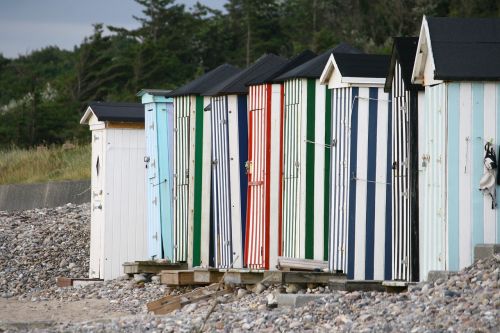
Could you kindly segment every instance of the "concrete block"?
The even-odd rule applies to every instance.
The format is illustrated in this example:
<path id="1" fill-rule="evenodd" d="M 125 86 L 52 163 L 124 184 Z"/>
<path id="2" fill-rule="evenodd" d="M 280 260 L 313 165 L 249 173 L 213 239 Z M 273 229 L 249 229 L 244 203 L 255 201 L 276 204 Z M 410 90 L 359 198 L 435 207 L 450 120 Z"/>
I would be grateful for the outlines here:
<path id="1" fill-rule="evenodd" d="M 500 244 L 479 244 L 475 246 L 474 251 L 474 261 L 480 260 L 481 259 L 485 259 L 493 255 L 493 254 L 497 254 L 500 253 Z"/>
<path id="2" fill-rule="evenodd" d="M 329 295 L 325 294 L 278 294 L 276 298 L 277 300 L 278 306 L 283 306 L 300 307 L 312 301 L 323 298 Z"/>
<path id="3" fill-rule="evenodd" d="M 429 271 L 427 279 L 428 282 L 435 282 L 439 279 L 441 279 L 445 281 L 448 280 L 452 273 L 449 271 Z"/>

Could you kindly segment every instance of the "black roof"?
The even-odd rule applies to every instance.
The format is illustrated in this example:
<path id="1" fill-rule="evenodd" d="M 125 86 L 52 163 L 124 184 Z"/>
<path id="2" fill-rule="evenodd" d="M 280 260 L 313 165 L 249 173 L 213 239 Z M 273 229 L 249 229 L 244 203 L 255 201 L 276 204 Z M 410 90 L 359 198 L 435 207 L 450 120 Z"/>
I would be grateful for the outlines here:
<path id="1" fill-rule="evenodd" d="M 386 55 L 366 54 L 356 54 L 336 53 L 334 56 L 338 69 L 343 77 L 361 77 L 380 78 L 384 78 L 387 76 L 390 60 L 390 56 Z"/>
<path id="2" fill-rule="evenodd" d="M 318 55 L 313 52 L 309 50 L 305 50 L 296 56 L 285 63 L 281 67 L 277 67 L 275 70 L 271 70 L 266 77 L 259 78 L 249 81 L 246 85 L 254 85 L 267 83 L 272 82 L 275 78 L 308 61 L 316 57 Z"/>
<path id="3" fill-rule="evenodd" d="M 500 80 L 500 19 L 496 18 L 449 18 L 425 17 L 428 23 L 432 49 L 435 65 L 435 78 L 442 80 Z"/>
<path id="4" fill-rule="evenodd" d="M 398 61 L 401 67 L 401 73 L 402 79 L 407 90 L 421 90 L 425 88 L 421 85 L 411 83 L 412 72 L 416 55 L 418 42 L 418 37 L 394 37 L 393 47 L 389 69 L 385 84 L 385 92 L 391 92 L 393 78 L 395 73 L 396 61 Z"/>
<path id="5" fill-rule="evenodd" d="M 290 79 L 297 78 L 318 78 L 320 77 L 327 62 L 329 58 L 332 53 L 345 53 L 356 54 L 362 52 L 346 43 L 342 43 L 337 46 L 328 50 L 320 55 L 299 66 L 298 66 L 283 74 L 275 78 L 274 82 L 279 82 Z"/>
<path id="6" fill-rule="evenodd" d="M 100 122 L 101 121 L 107 121 L 130 122 L 144 122 L 144 108 L 143 104 L 139 103 L 124 103 L 102 102 L 90 102 L 89 106 Z"/>
<path id="7" fill-rule="evenodd" d="M 176 89 L 169 94 L 168 93 L 168 97 L 171 97 L 187 95 L 197 95 L 203 93 L 238 73 L 242 71 L 238 68 L 226 63 L 206 73 L 194 80 L 190 82 L 183 86 Z"/>
<path id="8" fill-rule="evenodd" d="M 231 94 L 244 94 L 248 93 L 247 83 L 254 80 L 260 80 L 267 77 L 269 72 L 284 65 L 288 60 L 284 58 L 273 54 L 266 54 L 261 57 L 253 64 L 244 70 L 229 78 L 226 81 L 201 94 L 209 96 Z"/>

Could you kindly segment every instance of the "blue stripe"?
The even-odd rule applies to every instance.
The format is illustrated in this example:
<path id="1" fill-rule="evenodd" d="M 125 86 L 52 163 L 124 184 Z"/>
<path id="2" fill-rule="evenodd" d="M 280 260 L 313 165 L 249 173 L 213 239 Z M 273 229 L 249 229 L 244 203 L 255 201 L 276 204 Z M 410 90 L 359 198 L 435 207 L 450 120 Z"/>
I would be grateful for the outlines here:
<path id="1" fill-rule="evenodd" d="M 348 178 L 350 183 L 349 196 L 349 208 L 348 221 L 349 225 L 348 234 L 348 262 L 347 275 L 349 279 L 354 279 L 355 240 L 355 223 L 356 201 L 356 183 L 354 179 L 356 168 L 357 170 L 357 148 L 358 126 L 358 100 L 359 88 L 355 87 L 352 90 L 352 98 L 351 102 L 353 106 L 351 118 L 351 126 L 350 157 L 350 166 Z M 351 107 L 348 104 L 347 109 Z"/>
<path id="2" fill-rule="evenodd" d="M 497 131 L 496 140 L 497 144 L 497 148 L 500 147 L 499 142 L 500 144 L 500 82 L 498 85 L 497 83 L 496 96 L 497 105 L 496 110 L 496 117 Z M 497 209 L 497 214 L 496 235 L 496 242 L 494 243 L 500 243 L 500 212 L 498 207 Z M 497 158 L 500 158 L 500 150 L 497 150 Z M 497 173 L 500 173 L 500 165 L 498 169 L 497 168 Z M 497 185 L 497 192 L 498 194 L 500 190 Z M 500 175 L 497 175 L 498 179 L 500 179 Z"/>
<path id="3" fill-rule="evenodd" d="M 247 108 L 247 95 L 238 95 L 238 124 L 239 146 L 240 177 L 241 212 L 241 218 L 242 242 L 241 246 L 242 246 L 241 252 L 243 256 L 244 247 L 243 246 L 245 238 L 246 225 L 247 191 L 248 181 L 246 172 L 245 163 L 248 159 L 248 131 Z"/>
<path id="4" fill-rule="evenodd" d="M 376 177 L 377 137 L 377 122 L 378 110 L 377 106 L 378 92 L 378 88 L 369 88 L 369 99 L 368 142 L 367 167 L 367 182 L 366 217 L 366 238 L 365 261 L 365 279 L 369 280 L 373 280 L 374 272 L 374 245 L 375 223 L 375 185 Z"/>
<path id="5" fill-rule="evenodd" d="M 384 275 L 385 280 L 392 280 L 392 252 L 391 248 L 392 240 L 392 180 L 392 132 L 392 110 L 391 105 L 392 97 L 390 92 L 388 95 L 389 104 L 388 102 L 388 120 L 387 151 L 386 181 L 388 183 L 386 186 L 386 196 L 385 219 L 385 252 Z"/>
<path id="6" fill-rule="evenodd" d="M 472 83 L 472 142 L 473 140 L 472 149 L 472 184 L 479 184 L 483 173 L 484 145 L 484 84 L 480 83 Z M 472 247 L 483 242 L 484 234 L 484 228 L 483 195 L 479 190 L 474 190 L 472 193 Z"/>
<path id="7" fill-rule="evenodd" d="M 460 203 L 459 196 L 459 185 L 460 181 L 459 170 L 460 166 L 459 159 L 459 151 L 460 141 L 459 137 L 460 129 L 460 83 L 450 83 L 448 86 L 448 140 L 448 226 L 448 244 L 449 270 L 459 271 L 459 223 L 460 219 L 459 212 Z"/>

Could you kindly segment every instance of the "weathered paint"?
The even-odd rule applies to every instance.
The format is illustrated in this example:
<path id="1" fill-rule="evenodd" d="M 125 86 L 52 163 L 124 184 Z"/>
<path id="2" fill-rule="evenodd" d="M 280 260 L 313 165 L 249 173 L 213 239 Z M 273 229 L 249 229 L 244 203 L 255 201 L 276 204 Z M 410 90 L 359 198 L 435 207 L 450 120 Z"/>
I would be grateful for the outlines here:
<path id="1" fill-rule="evenodd" d="M 120 128 L 108 128 L 104 122 L 99 122 L 93 115 L 89 121 L 92 133 L 91 198 L 91 248 L 89 278 L 113 279 L 123 274 L 122 262 L 137 260 L 145 260 L 148 256 L 147 240 L 146 201 L 141 199 L 146 197 L 146 172 L 143 161 L 146 151 L 144 129 Z"/>
<path id="2" fill-rule="evenodd" d="M 327 97 L 326 88 L 316 79 L 294 79 L 285 81 L 284 86 L 282 128 L 283 170 L 282 174 L 283 180 L 280 227 L 282 231 L 282 255 L 289 257 L 323 260 L 327 254 L 328 238 L 325 233 L 325 219 L 328 215 L 325 211 L 325 200 L 329 195 L 329 190 L 325 188 L 325 167 L 330 163 L 325 161 L 325 157 L 330 148 L 330 138 L 326 138 L 325 132 L 326 104 Z"/>
<path id="3" fill-rule="evenodd" d="M 332 176 L 331 220 L 330 237 L 330 269 L 345 271 L 349 278 L 367 280 L 391 279 L 391 250 L 387 243 L 391 235 L 391 179 L 390 166 L 391 150 L 391 120 L 390 97 L 380 88 L 351 87 L 353 88 L 332 88 L 332 122 L 333 150 L 331 154 Z"/>
<path id="4" fill-rule="evenodd" d="M 421 251 L 426 254 L 421 263 L 421 279 L 426 279 L 428 272 L 435 269 L 458 270 L 472 264 L 474 246 L 481 243 L 498 243 L 499 211 L 491 208 L 491 199 L 478 191 L 479 181 L 485 170 L 483 163 L 485 142 L 492 141 L 497 152 L 500 139 L 498 120 L 500 116 L 500 84 L 493 82 L 452 82 L 432 87 L 426 87 L 426 113 L 422 116 L 438 118 L 433 121 L 424 120 L 429 128 L 421 128 L 420 133 L 427 139 L 429 150 L 434 147 L 441 147 L 439 151 L 429 154 L 429 163 L 422 168 L 421 179 L 429 184 L 434 184 L 428 179 L 431 172 L 435 175 L 434 183 L 441 186 L 426 187 L 427 191 L 421 197 L 421 206 L 427 214 L 420 219 L 421 233 Z M 433 156 L 437 156 L 437 163 L 432 163 Z M 424 195 L 432 196 L 425 201 Z M 431 206 L 435 202 L 440 203 L 436 206 Z M 422 157 L 427 157 L 424 150 Z"/>
<path id="5" fill-rule="evenodd" d="M 161 96 L 154 96 L 147 93 L 142 96 L 142 101 L 145 106 L 146 161 L 147 177 L 146 181 L 147 191 L 146 200 L 147 204 L 148 232 L 148 253 L 150 257 L 174 259 L 174 220 L 172 203 L 173 183 L 173 110 L 172 99 Z"/>
<path id="6" fill-rule="evenodd" d="M 212 166 L 212 183 L 214 230 L 214 241 L 215 267 L 228 268 L 232 266 L 236 268 L 242 267 L 243 259 L 243 250 L 244 228 L 242 224 L 246 215 L 246 192 L 247 188 L 244 162 L 239 162 L 247 160 L 247 149 L 248 142 L 247 135 L 247 115 L 246 96 L 231 95 L 211 97 Z"/>
<path id="7" fill-rule="evenodd" d="M 418 100 L 416 91 L 411 91 L 406 87 L 402 78 L 401 67 L 398 61 L 396 60 L 392 85 L 392 148 L 392 235 L 391 239 L 392 257 L 392 279 L 404 281 L 418 280 L 418 232 L 418 192 L 417 183 L 413 178 L 418 178 L 418 171 L 414 169 L 418 168 L 418 143 L 417 134 Z"/>

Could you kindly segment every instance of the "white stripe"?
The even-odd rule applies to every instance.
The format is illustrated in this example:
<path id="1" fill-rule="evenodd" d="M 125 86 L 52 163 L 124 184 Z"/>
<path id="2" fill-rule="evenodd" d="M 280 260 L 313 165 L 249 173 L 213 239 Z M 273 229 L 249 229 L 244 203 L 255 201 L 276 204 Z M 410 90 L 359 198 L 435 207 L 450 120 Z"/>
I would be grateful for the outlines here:
<path id="1" fill-rule="evenodd" d="M 367 186 L 367 182 L 356 182 L 356 189 L 355 236 L 355 252 L 354 275 L 354 279 L 359 280 L 365 279 L 366 236 L 366 212 Z M 367 179 L 368 136 L 369 126 L 369 102 L 367 98 L 369 97 L 369 88 L 359 88 L 359 96 L 361 97 L 358 101 L 358 127 L 357 168 L 355 178 Z M 349 175 L 350 179 L 354 175 Z"/>
<path id="2" fill-rule="evenodd" d="M 317 144 L 315 145 L 308 143 L 310 149 L 314 147 L 315 151 L 314 178 L 314 211 L 314 259 L 319 260 L 323 260 L 324 253 L 324 203 L 324 183 L 330 181 L 324 177 L 325 167 L 325 146 Z M 321 85 L 319 79 L 316 80 L 315 99 L 315 142 L 324 143 L 325 141 L 325 86 Z"/>
<path id="3" fill-rule="evenodd" d="M 472 127 L 471 83 L 460 83 L 460 121 L 459 136 L 460 140 L 459 145 L 459 173 L 460 177 L 459 192 L 460 201 L 459 210 L 459 238 L 461 246 L 459 246 L 459 267 L 464 268 L 470 264 L 472 239 L 471 220 L 472 213 L 471 208 L 471 194 L 473 189 L 471 185 L 472 171 L 472 163 L 471 156 L 473 139 L 471 125 Z M 454 209 L 452 206 L 450 209 Z"/>
<path id="4" fill-rule="evenodd" d="M 378 95 L 379 101 L 377 105 L 378 112 L 377 123 L 376 173 L 375 198 L 374 253 L 374 280 L 384 280 L 385 256 L 385 236 L 386 214 L 386 190 L 389 185 L 383 184 L 390 181 L 387 177 L 387 157 L 388 149 L 387 145 L 389 124 L 388 123 L 388 112 L 390 112 L 388 108 L 388 94 L 384 93 L 382 88 L 378 88 Z"/>
<path id="5" fill-rule="evenodd" d="M 493 83 L 484 83 L 484 131 L 483 140 L 486 141 L 493 139 L 494 149 L 497 149 L 498 145 L 498 138 L 496 138 L 496 125 L 498 121 L 496 118 L 496 85 Z M 495 235 L 496 219 L 496 214 L 499 209 L 492 209 L 492 198 L 488 195 L 483 196 L 484 210 L 484 243 L 488 244 L 495 243 L 496 233 Z M 499 191 L 498 186 L 496 191 Z M 495 152 L 497 155 L 498 151 Z"/>

